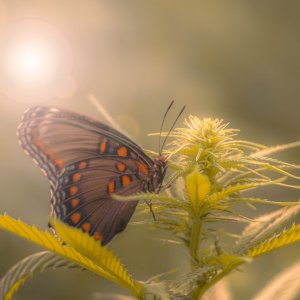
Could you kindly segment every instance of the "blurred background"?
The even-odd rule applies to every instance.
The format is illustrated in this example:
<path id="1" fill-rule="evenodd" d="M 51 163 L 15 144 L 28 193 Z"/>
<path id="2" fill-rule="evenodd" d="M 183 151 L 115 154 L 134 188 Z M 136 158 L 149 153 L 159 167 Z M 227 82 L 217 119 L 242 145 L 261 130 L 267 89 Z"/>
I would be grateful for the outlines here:
<path id="1" fill-rule="evenodd" d="M 158 131 L 166 108 L 172 99 L 176 100 L 175 108 L 168 118 L 169 124 L 173 121 L 178 111 L 184 105 L 188 106 L 181 120 L 191 114 L 201 117 L 223 118 L 231 127 L 241 129 L 240 138 L 270 145 L 274 145 L 299 140 L 300 136 L 300 17 L 300 1 L 179 1 L 175 0 L 155 1 L 124 0 L 120 1 L 90 1 L 50 0 L 38 1 L 0 0 L 0 196 L 0 213 L 6 212 L 40 228 L 46 228 L 49 212 L 49 186 L 47 180 L 20 148 L 15 133 L 23 111 L 27 108 L 36 105 L 57 106 L 84 113 L 102 120 L 101 116 L 87 99 L 90 92 L 96 97 L 120 126 L 145 148 L 157 151 L 158 141 L 156 137 L 147 137 L 147 133 Z M 120 257 L 135 277 L 143 280 L 175 267 L 182 271 L 187 255 L 183 248 L 163 244 L 153 237 L 163 237 L 163 233 L 131 225 L 124 233 L 115 237 L 110 246 Z M 27 282 L 14 299 L 31 300 L 95 299 L 96 292 L 124 292 L 115 286 L 89 273 L 72 270 L 61 270 L 42 274 Z M 278 272 L 299 260 L 299 243 L 256 260 L 228 278 L 228 283 L 234 299 L 248 299 Z M 0 235 L 0 276 L 23 257 L 41 249 L 1 230 Z M 300 193 L 293 190 L 262 190 L 262 195 L 278 200 L 297 200 Z M 300 164 L 300 149 L 280 153 L 279 158 Z"/>

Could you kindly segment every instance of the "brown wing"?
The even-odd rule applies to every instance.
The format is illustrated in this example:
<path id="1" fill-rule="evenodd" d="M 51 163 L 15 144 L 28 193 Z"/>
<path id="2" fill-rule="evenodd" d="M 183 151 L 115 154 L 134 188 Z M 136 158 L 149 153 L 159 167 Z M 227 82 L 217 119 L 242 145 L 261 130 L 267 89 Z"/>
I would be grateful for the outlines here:
<path id="1" fill-rule="evenodd" d="M 18 129 L 19 142 L 25 151 L 41 168 L 50 181 L 52 194 L 51 206 L 53 216 L 61 219 L 72 226 L 78 227 L 99 239 L 105 244 L 109 242 L 115 234 L 123 230 L 126 226 L 133 213 L 136 206 L 136 201 L 128 202 L 113 201 L 110 194 L 115 192 L 123 195 L 127 195 L 143 190 L 144 183 L 150 176 L 150 171 L 155 163 L 149 157 L 145 155 L 141 148 L 124 135 L 108 126 L 82 115 L 54 108 L 42 107 L 34 107 L 26 112 Z"/>
<path id="2" fill-rule="evenodd" d="M 140 161 L 147 168 L 152 168 L 153 160 L 146 156 L 141 148 L 123 134 L 104 124 L 95 120 L 79 114 L 55 108 L 37 106 L 25 112 L 21 123 L 17 132 L 21 146 L 23 147 L 25 151 L 41 168 L 50 181 L 51 185 L 55 184 L 57 178 L 64 168 L 69 165 L 85 159 L 107 156 L 124 157 L 129 157 Z"/>
<path id="3" fill-rule="evenodd" d="M 110 195 L 113 193 L 124 195 L 129 195 L 144 190 L 144 183 L 147 179 L 147 172 L 138 168 L 138 162 L 130 158 L 119 158 L 115 159 L 101 158 L 93 158 L 68 166 L 58 180 L 57 186 L 53 189 L 52 204 L 52 215 L 73 226 L 80 228 L 94 237 L 101 240 L 103 245 L 107 244 L 113 237 L 116 234 L 124 230 L 132 215 L 137 204 L 137 201 L 124 202 L 113 200 Z"/>

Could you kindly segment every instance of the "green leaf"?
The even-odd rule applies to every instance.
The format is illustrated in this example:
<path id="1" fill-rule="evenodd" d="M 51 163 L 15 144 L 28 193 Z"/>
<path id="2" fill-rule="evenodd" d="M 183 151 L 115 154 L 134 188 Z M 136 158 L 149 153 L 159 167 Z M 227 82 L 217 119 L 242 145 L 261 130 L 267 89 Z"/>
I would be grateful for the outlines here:
<path id="1" fill-rule="evenodd" d="M 273 180 L 269 180 L 252 182 L 244 184 L 229 185 L 229 186 L 218 192 L 213 193 L 209 198 L 209 201 L 213 203 L 214 202 L 224 199 L 236 193 L 237 193 L 255 188 L 260 187 L 272 185 L 275 185 L 283 181 L 286 178 L 278 178 L 280 179 Z"/>
<path id="2" fill-rule="evenodd" d="M 213 259 L 210 260 L 210 262 L 216 261 L 215 262 L 216 264 L 222 266 L 222 269 L 228 272 L 235 269 L 235 268 L 243 263 L 249 262 L 252 260 L 248 257 L 235 255 L 233 254 L 222 254 L 217 257 Z"/>
<path id="3" fill-rule="evenodd" d="M 254 257 L 265 254 L 269 252 L 282 247 L 296 242 L 300 240 L 300 224 L 296 225 L 292 225 L 289 229 L 283 231 L 268 239 L 267 239 L 260 243 L 256 246 L 248 250 L 248 254 L 250 257 Z"/>
<path id="4" fill-rule="evenodd" d="M 132 279 L 128 272 L 121 263 L 119 259 L 106 247 L 101 246 L 100 242 L 91 237 L 89 234 L 85 233 L 80 229 L 69 226 L 62 222 L 56 219 L 52 219 L 51 224 L 55 229 L 56 232 L 61 239 L 77 251 L 90 259 L 97 265 L 100 266 L 111 279 L 118 284 L 123 286 L 135 292 L 136 295 L 140 294 L 142 287 L 142 285 Z"/>
<path id="5" fill-rule="evenodd" d="M 235 252 L 243 255 L 247 253 L 248 249 L 255 247 L 258 244 L 262 242 L 280 232 L 293 217 L 300 212 L 300 206 L 298 206 L 282 208 L 270 213 L 265 214 L 253 220 L 253 222 L 244 229 L 239 240 L 237 240 L 235 248 Z"/>
<path id="6" fill-rule="evenodd" d="M 209 192 L 210 192 L 211 186 L 208 176 L 199 173 L 199 172 L 196 168 L 195 170 L 187 175 L 185 181 L 185 186 L 188 197 L 193 207 L 195 212 L 197 213 L 201 204 L 206 197 Z"/>
<path id="7" fill-rule="evenodd" d="M 179 279 L 175 281 L 170 283 L 168 288 L 174 295 L 181 296 L 190 296 L 192 292 L 195 288 L 203 286 L 208 283 L 211 279 L 211 278 L 217 274 L 222 270 L 222 266 L 220 265 L 206 265 L 208 266 L 200 267 L 191 272 L 181 275 Z"/>
<path id="8" fill-rule="evenodd" d="M 19 288 L 30 276 L 25 276 L 21 278 L 13 284 L 7 292 L 6 294 L 2 293 L 0 294 L 4 294 L 0 296 L 4 298 L 0 298 L 6 300 L 11 300 L 13 295 Z M 1 285 L 0 287 L 2 288 Z"/>
<path id="9" fill-rule="evenodd" d="M 298 147 L 300 147 L 300 141 L 297 141 L 289 143 L 266 148 L 258 151 L 252 154 L 251 157 L 255 157 L 264 156 L 279 152 Z"/>
<path id="10" fill-rule="evenodd" d="M 291 201 L 293 202 L 283 201 L 274 201 L 267 199 L 260 198 L 254 197 L 243 198 L 241 197 L 230 198 L 230 202 L 241 203 L 255 203 L 270 204 L 280 206 L 300 206 L 300 204 L 299 202 Z"/>
<path id="11" fill-rule="evenodd" d="M 186 202 L 178 199 L 174 199 L 169 197 L 164 196 L 160 194 L 152 193 L 149 192 L 145 193 L 140 193 L 132 195 L 126 196 L 121 195 L 113 194 L 112 198 L 118 201 L 122 201 L 126 202 L 135 200 L 140 201 L 152 201 L 153 204 L 157 203 L 161 203 L 167 206 L 169 206 L 176 207 L 180 209 L 181 208 L 188 211 L 189 207 Z M 149 208 L 147 211 L 149 212 Z"/>
<path id="12" fill-rule="evenodd" d="M 28 279 L 32 277 L 35 273 L 39 273 L 49 269 L 66 268 L 70 268 L 79 267 L 79 265 L 71 262 L 70 261 L 51 252 L 47 251 L 36 253 L 25 258 L 12 267 L 2 278 L 0 282 L 0 299 L 4 299 L 6 300 L 10 299 L 20 286 Z"/>
<path id="13" fill-rule="evenodd" d="M 0 218 L 0 228 L 4 229 L 8 231 L 43 247 L 69 260 L 78 264 L 84 268 L 96 273 L 96 274 L 121 285 L 129 290 L 135 295 L 139 295 L 141 292 L 141 285 L 138 283 L 132 280 L 125 269 L 113 269 L 113 265 L 107 266 L 115 261 L 118 262 L 118 259 L 104 247 L 101 247 L 99 242 L 97 243 L 99 246 L 98 250 L 106 249 L 102 251 L 108 256 L 106 261 L 106 256 L 98 260 L 99 264 L 97 264 L 91 259 L 72 247 L 67 245 L 64 245 L 48 232 L 44 232 L 39 230 L 34 226 L 31 227 L 20 220 L 16 220 L 6 215 L 2 215 Z M 71 240 L 76 235 L 83 243 L 87 243 L 89 247 L 93 247 L 93 241 L 96 245 L 96 241 L 78 229 L 73 229 L 79 233 L 71 233 Z M 63 233 L 68 232 L 69 226 L 62 224 L 58 226 L 58 230 Z M 119 273 L 123 271 L 124 277 Z M 92 240 L 91 242 L 88 237 Z"/>

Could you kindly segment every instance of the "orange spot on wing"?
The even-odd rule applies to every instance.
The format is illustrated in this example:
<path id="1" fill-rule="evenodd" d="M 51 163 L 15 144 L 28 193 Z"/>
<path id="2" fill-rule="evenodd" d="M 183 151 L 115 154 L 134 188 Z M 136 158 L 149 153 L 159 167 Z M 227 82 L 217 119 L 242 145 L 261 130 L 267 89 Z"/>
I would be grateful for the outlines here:
<path id="1" fill-rule="evenodd" d="M 74 174 L 73 174 L 72 178 L 74 182 L 76 182 L 80 180 L 81 178 L 81 174 L 80 173 L 76 173 Z"/>
<path id="2" fill-rule="evenodd" d="M 71 206 L 74 208 L 78 206 L 79 202 L 79 199 L 77 198 L 75 198 L 70 201 L 71 202 Z"/>
<path id="3" fill-rule="evenodd" d="M 149 172 L 148 168 L 145 166 L 146 165 L 140 162 L 138 162 L 138 167 L 139 171 L 140 171 L 145 174 L 147 175 Z"/>
<path id="4" fill-rule="evenodd" d="M 115 182 L 116 181 L 112 180 L 108 183 L 108 190 L 111 194 L 112 193 L 115 191 Z"/>
<path id="5" fill-rule="evenodd" d="M 121 177 L 123 187 L 124 186 L 125 186 L 129 185 L 132 180 L 131 180 L 130 176 L 126 175 L 125 175 Z"/>
<path id="6" fill-rule="evenodd" d="M 93 235 L 96 241 L 102 240 L 103 238 L 102 234 L 99 232 L 95 232 L 94 235 Z"/>
<path id="7" fill-rule="evenodd" d="M 104 137 L 100 145 L 100 153 L 103 154 L 105 153 L 107 146 L 107 139 L 105 138 Z"/>
<path id="8" fill-rule="evenodd" d="M 54 158 L 55 154 L 52 150 L 48 150 L 45 152 L 45 156 L 46 155 L 48 159 Z"/>
<path id="9" fill-rule="evenodd" d="M 70 187 L 69 191 L 71 195 L 75 195 L 78 191 L 78 187 L 74 186 Z"/>
<path id="10" fill-rule="evenodd" d="M 118 161 L 117 166 L 118 171 L 123 172 L 126 170 L 126 164 L 119 162 Z"/>
<path id="11" fill-rule="evenodd" d="M 45 148 L 45 144 L 39 139 L 35 139 L 34 142 L 35 145 L 38 149 L 43 150 L 41 149 Z"/>
<path id="12" fill-rule="evenodd" d="M 65 168 L 64 167 L 64 164 L 62 160 L 60 159 L 55 159 L 54 162 L 55 166 L 61 169 Z"/>
<path id="13" fill-rule="evenodd" d="M 79 163 L 79 169 L 83 169 L 87 167 L 87 162 L 83 161 Z"/>
<path id="14" fill-rule="evenodd" d="M 81 218 L 81 214 L 77 212 L 75 213 L 73 213 L 70 217 L 71 220 L 73 224 L 77 224 L 80 220 Z"/>
<path id="15" fill-rule="evenodd" d="M 127 155 L 127 148 L 123 146 L 123 147 L 118 148 L 117 152 L 120 157 L 126 157 Z"/>
<path id="16" fill-rule="evenodd" d="M 91 224 L 89 223 L 86 223 L 82 224 L 81 228 L 82 226 L 82 228 L 85 232 L 89 232 L 91 228 Z"/>

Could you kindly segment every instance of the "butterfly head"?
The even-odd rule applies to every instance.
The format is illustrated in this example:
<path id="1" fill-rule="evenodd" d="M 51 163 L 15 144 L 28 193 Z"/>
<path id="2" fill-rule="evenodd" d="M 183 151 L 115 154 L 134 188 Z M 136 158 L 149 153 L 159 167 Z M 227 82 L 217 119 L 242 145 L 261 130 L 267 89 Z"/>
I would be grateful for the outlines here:
<path id="1" fill-rule="evenodd" d="M 153 191 L 155 192 L 159 192 L 159 189 L 160 191 L 162 185 L 163 179 L 165 176 L 167 169 L 167 161 L 165 157 L 164 156 L 160 156 L 156 159 L 154 159 L 154 164 L 152 170 L 152 181 Z"/>

